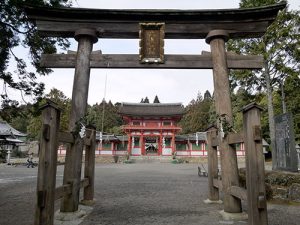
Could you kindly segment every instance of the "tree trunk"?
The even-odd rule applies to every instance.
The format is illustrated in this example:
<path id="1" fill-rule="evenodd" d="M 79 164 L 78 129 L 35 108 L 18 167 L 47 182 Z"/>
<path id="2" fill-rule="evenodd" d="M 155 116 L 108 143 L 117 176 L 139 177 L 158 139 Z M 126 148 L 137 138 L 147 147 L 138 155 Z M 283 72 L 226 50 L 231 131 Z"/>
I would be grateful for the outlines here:
<path id="1" fill-rule="evenodd" d="M 265 61 L 264 66 L 264 75 L 266 83 L 267 98 L 268 110 L 269 129 L 270 135 L 271 144 L 272 158 L 272 169 L 275 170 L 277 169 L 277 155 L 275 145 L 275 127 L 274 116 L 273 99 L 272 92 L 271 81 L 269 72 L 268 63 L 269 62 Z"/>
<path id="2" fill-rule="evenodd" d="M 282 108 L 282 113 L 287 113 L 285 99 L 284 84 L 284 79 L 282 79 L 281 84 L 281 94 Z"/>

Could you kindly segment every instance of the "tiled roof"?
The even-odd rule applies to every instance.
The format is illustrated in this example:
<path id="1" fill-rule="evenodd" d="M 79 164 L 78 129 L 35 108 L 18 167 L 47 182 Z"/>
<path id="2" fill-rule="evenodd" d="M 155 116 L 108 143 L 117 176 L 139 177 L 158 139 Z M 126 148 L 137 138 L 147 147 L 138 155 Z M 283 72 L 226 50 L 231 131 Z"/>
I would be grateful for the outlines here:
<path id="1" fill-rule="evenodd" d="M 122 103 L 119 109 L 119 113 L 122 115 L 137 116 L 181 116 L 184 114 L 184 108 L 182 104 L 180 103 Z"/>
<path id="2" fill-rule="evenodd" d="M 0 121 L 0 135 L 3 136 L 12 136 L 25 137 L 28 135 L 26 134 L 25 134 L 17 130 L 10 126 L 7 122 L 3 121 Z"/>
<path id="3" fill-rule="evenodd" d="M 175 138 L 176 141 L 196 141 L 197 139 L 196 134 L 183 134 L 181 135 L 176 135 Z M 206 133 L 204 132 L 197 132 L 202 134 L 200 135 L 198 135 L 198 141 L 206 141 Z"/>

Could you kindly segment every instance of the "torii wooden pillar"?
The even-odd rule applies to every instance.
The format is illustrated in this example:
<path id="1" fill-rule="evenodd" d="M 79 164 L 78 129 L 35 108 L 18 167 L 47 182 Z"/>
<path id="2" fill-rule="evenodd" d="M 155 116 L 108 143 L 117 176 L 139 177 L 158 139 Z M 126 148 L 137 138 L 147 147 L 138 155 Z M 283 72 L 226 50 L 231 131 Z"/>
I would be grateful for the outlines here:
<path id="1" fill-rule="evenodd" d="M 71 131 L 76 130 L 77 123 L 85 116 L 87 107 L 88 92 L 89 88 L 90 70 L 90 56 L 93 47 L 93 43 L 97 43 L 97 38 L 96 31 L 91 29 L 81 29 L 75 32 L 75 38 L 78 42 L 78 49 L 76 58 L 76 62 L 74 79 L 72 97 L 72 103 L 71 114 L 69 124 L 69 130 Z M 62 199 L 61 210 L 63 212 L 73 212 L 78 210 L 80 183 L 81 175 L 82 159 L 83 139 L 77 136 L 74 143 L 71 147 L 67 149 L 65 162 L 64 177 L 63 183 L 65 184 L 72 183 L 73 190 L 71 194 L 66 196 Z"/>
<path id="2" fill-rule="evenodd" d="M 218 116 L 225 115 L 226 120 L 231 126 L 233 121 L 232 109 L 230 93 L 229 80 L 229 76 L 226 56 L 225 43 L 229 38 L 227 31 L 221 30 L 214 30 L 209 32 L 206 38 L 206 42 L 210 44 L 211 48 L 213 67 L 214 93 L 216 112 Z M 242 211 L 241 200 L 235 197 L 230 194 L 229 190 L 231 186 L 239 186 L 238 168 L 236 151 L 229 145 L 226 137 L 222 138 L 219 131 L 219 145 L 221 158 L 221 165 L 222 183 L 224 195 L 224 211 L 231 213 L 238 213 Z M 218 127 L 220 131 L 222 125 L 218 122 Z"/>

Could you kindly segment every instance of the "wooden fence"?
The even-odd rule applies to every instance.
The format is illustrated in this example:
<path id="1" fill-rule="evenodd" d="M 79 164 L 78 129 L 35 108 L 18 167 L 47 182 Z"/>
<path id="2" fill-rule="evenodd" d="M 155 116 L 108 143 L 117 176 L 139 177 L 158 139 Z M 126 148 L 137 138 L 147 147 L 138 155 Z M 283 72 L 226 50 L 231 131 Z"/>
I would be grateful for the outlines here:
<path id="1" fill-rule="evenodd" d="M 60 110 L 53 102 L 49 102 L 41 108 L 42 112 L 42 119 L 43 123 L 40 143 L 38 172 L 36 197 L 37 197 L 34 225 L 53 225 L 54 221 L 54 201 L 60 199 L 67 195 L 71 194 L 74 190 L 72 182 L 58 187 L 56 187 L 57 156 L 58 143 L 67 143 L 71 145 L 74 144 L 74 137 L 72 133 L 64 132 L 59 132 L 60 114 Z M 95 157 L 95 145 L 96 133 L 95 128 L 87 127 L 87 131 L 84 140 L 86 154 L 85 154 L 84 177 L 80 182 L 80 188 L 84 188 L 83 201 L 92 201 L 94 197 L 94 179 Z"/>
<path id="2" fill-rule="evenodd" d="M 217 129 L 213 127 L 208 130 L 208 174 L 209 196 L 209 200 L 214 201 L 219 201 L 219 192 L 222 191 L 238 199 L 247 201 L 248 207 L 248 225 L 268 225 L 265 185 L 264 157 L 262 145 L 262 141 L 260 119 L 260 114 L 261 108 L 254 103 L 252 103 L 243 108 L 243 133 L 230 133 L 226 136 L 228 144 L 233 147 L 235 144 L 243 142 L 245 143 L 246 176 L 246 183 L 247 189 L 243 188 L 238 185 L 232 185 L 226 190 L 222 189 L 223 185 L 222 178 L 218 177 L 218 162 L 217 149 L 219 145 L 220 136 Z M 226 151 L 226 149 L 221 149 L 221 151 Z M 226 174 L 222 174 L 222 176 L 226 176 Z"/>

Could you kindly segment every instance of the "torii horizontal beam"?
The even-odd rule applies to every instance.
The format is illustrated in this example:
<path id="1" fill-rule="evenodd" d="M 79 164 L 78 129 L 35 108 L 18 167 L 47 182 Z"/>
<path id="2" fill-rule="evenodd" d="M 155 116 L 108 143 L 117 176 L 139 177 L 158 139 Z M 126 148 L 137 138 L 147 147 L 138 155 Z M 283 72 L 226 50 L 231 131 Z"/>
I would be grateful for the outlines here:
<path id="1" fill-rule="evenodd" d="M 268 27 L 276 18 L 278 11 L 285 8 L 286 2 L 281 3 L 268 6 L 254 8 L 240 9 L 225 9 L 203 10 L 163 10 L 159 9 L 137 10 L 95 9 L 73 8 L 49 8 L 34 6 L 25 6 L 26 12 L 29 18 L 35 22 L 41 35 L 49 37 L 74 37 L 76 30 L 83 29 L 95 29 L 99 38 L 131 38 L 135 39 L 139 38 L 139 22 L 161 22 L 165 23 L 165 39 L 204 39 L 211 30 L 226 30 L 229 34 L 230 38 L 242 38 L 259 37 L 263 35 Z"/>
<path id="2" fill-rule="evenodd" d="M 206 52 L 201 55 L 165 55 L 165 62 L 162 64 L 149 64 L 139 63 L 139 54 L 103 54 L 95 53 L 91 54 L 90 59 L 90 68 L 100 68 L 129 69 L 213 69 L 211 54 Z M 263 65 L 263 56 L 245 55 L 239 55 L 227 53 L 227 63 L 229 69 L 261 69 Z M 43 67 L 56 68 L 75 68 L 76 60 L 76 54 L 42 54 L 40 65 Z"/>

